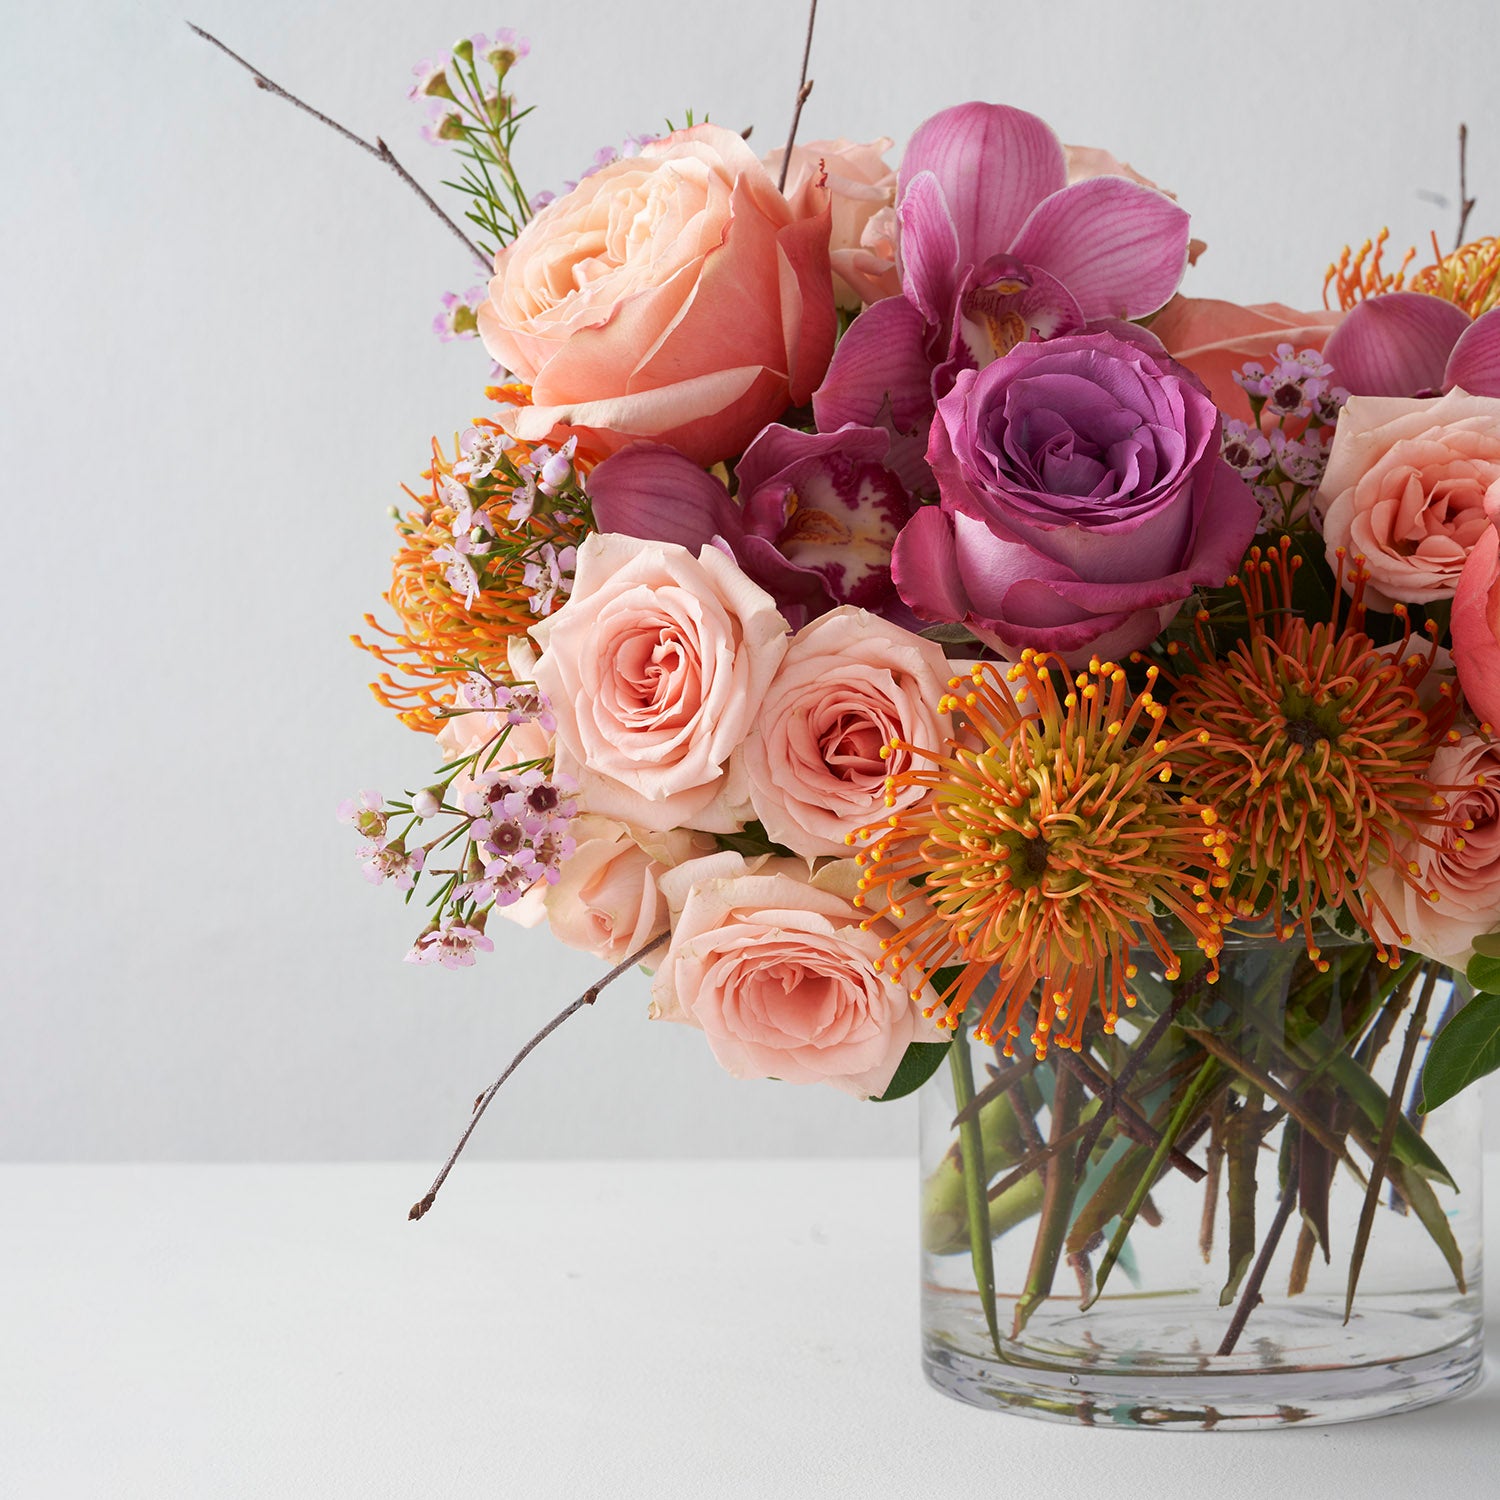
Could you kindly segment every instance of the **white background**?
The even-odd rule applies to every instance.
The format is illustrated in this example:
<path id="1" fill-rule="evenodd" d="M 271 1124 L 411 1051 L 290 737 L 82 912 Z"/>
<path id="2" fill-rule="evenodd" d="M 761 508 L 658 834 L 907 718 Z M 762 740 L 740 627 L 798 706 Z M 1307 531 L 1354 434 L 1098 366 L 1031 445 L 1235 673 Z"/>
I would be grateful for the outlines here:
<path id="1" fill-rule="evenodd" d="M 439 346 L 427 328 L 441 292 L 476 280 L 461 251 L 388 172 L 269 96 L 182 26 L 182 7 L 273 76 L 366 135 L 380 134 L 432 186 L 444 171 L 404 96 L 410 65 L 471 30 L 516 25 L 534 44 L 513 82 L 538 109 L 519 150 L 533 192 L 577 175 L 597 147 L 695 108 L 774 147 L 784 138 L 801 42 L 802 0 L 686 5 L 680 0 L 464 0 L 188 0 L 36 5 L 7 0 L 0 12 L 4 494 L 0 750 L 6 837 L 0 862 L 0 1156 L 18 1160 L 411 1158 L 444 1152 L 476 1093 L 525 1035 L 594 976 L 592 960 L 498 923 L 499 952 L 467 974 L 419 970 L 399 962 L 415 926 L 392 893 L 366 887 L 332 808 L 350 790 L 421 785 L 431 747 L 376 706 L 364 687 L 368 664 L 345 641 L 384 586 L 390 534 L 383 512 L 420 468 L 430 435 L 448 435 L 479 410 L 487 363 L 475 345 Z M 942 106 L 978 96 L 1039 111 L 1070 141 L 1107 146 L 1179 195 L 1210 247 L 1187 291 L 1316 306 L 1327 260 L 1388 222 L 1397 245 L 1455 228 L 1456 123 L 1469 122 L 1476 233 L 1500 229 L 1500 100 L 1492 76 L 1499 23 L 1493 3 L 1364 3 L 1334 23 L 1309 6 L 1046 0 L 824 0 L 802 136 L 896 137 Z M 730 1083 L 692 1032 L 645 1023 L 645 985 L 633 977 L 534 1058 L 487 1120 L 475 1153 L 542 1155 L 889 1153 L 907 1145 L 911 1114 L 779 1085 Z"/>

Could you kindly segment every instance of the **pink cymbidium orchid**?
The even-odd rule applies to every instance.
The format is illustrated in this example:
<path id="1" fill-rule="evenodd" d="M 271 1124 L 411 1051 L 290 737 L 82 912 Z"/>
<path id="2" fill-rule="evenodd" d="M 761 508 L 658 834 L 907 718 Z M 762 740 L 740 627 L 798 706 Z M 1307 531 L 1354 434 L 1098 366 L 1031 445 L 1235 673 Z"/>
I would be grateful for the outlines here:
<path id="1" fill-rule="evenodd" d="M 1120 176 L 1096 176 L 1069 184 L 1064 146 L 1046 124 L 1031 114 L 1006 106 L 972 103 L 944 111 L 921 125 L 908 146 L 898 177 L 898 211 L 903 295 L 866 308 L 839 344 L 827 376 L 812 401 L 820 430 L 851 424 L 888 426 L 896 436 L 889 462 L 912 489 L 932 490 L 923 455 L 936 401 L 949 392 L 960 369 L 983 367 L 1023 341 L 1077 332 L 1098 321 L 1141 318 L 1160 308 L 1176 290 L 1188 261 L 1188 214 L 1163 193 Z"/>
<path id="2" fill-rule="evenodd" d="M 911 625 L 915 620 L 897 598 L 891 576 L 891 548 L 913 510 L 905 488 L 885 462 L 891 439 L 884 429 L 854 426 L 813 434 L 773 423 L 756 436 L 736 466 L 737 498 L 718 479 L 676 450 L 662 445 L 636 444 L 605 460 L 589 475 L 587 491 L 600 530 L 682 545 L 695 553 L 711 544 L 732 555 L 746 575 L 768 592 L 794 628 L 839 605 L 855 605 Z"/>
<path id="3" fill-rule="evenodd" d="M 1500 308 L 1492 309 L 1473 321 L 1463 309 L 1441 297 L 1419 292 L 1395 291 L 1368 298 L 1356 304 L 1327 340 L 1323 356 L 1333 366 L 1337 383 L 1356 396 L 1423 397 L 1441 395 L 1457 387 L 1473 395 L 1500 396 Z"/>

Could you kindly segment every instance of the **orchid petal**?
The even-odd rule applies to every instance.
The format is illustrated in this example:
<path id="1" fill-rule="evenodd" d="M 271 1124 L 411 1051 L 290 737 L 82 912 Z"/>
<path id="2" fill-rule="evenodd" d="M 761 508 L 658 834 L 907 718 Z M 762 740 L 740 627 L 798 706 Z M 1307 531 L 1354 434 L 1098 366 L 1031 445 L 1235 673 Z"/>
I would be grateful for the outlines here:
<path id="1" fill-rule="evenodd" d="M 898 253 L 904 294 L 920 311 L 928 325 L 944 326 L 951 314 L 957 291 L 956 281 L 959 264 L 959 244 L 955 224 L 937 177 L 932 172 L 922 172 L 912 179 L 896 212 L 899 225 Z"/>
<path id="2" fill-rule="evenodd" d="M 1446 366 L 1458 340 L 1469 326 L 1469 316 L 1453 304 L 1428 294 L 1396 291 L 1359 302 L 1326 341 L 1323 358 L 1333 367 L 1335 381 L 1355 396 L 1410 397 L 1441 390 Z"/>
<path id="3" fill-rule="evenodd" d="M 1037 116 L 1006 106 L 973 102 L 942 111 L 925 122 L 912 136 L 901 164 L 898 183 L 898 204 L 918 174 L 931 171 L 941 189 L 956 228 L 959 251 L 956 265 L 973 264 L 1009 247 L 1036 204 L 1066 186 L 1067 170 L 1063 146 L 1051 129 Z"/>
<path id="4" fill-rule="evenodd" d="M 736 544 L 743 533 L 740 511 L 720 482 L 675 449 L 653 444 L 636 444 L 604 460 L 588 475 L 587 488 L 598 530 L 647 540 L 678 543 L 696 554 L 718 536 Z"/>
<path id="5" fill-rule="evenodd" d="M 1082 180 L 1051 195 L 1033 211 L 1011 249 L 1016 258 L 1047 270 L 1068 288 L 1086 318 L 1139 318 L 1162 307 L 1175 292 L 1186 269 L 1189 217 L 1185 210 L 1159 192 L 1114 176 Z"/>
<path id="6" fill-rule="evenodd" d="M 1481 315 L 1458 338 L 1447 361 L 1443 379 L 1443 389 L 1460 388 L 1472 395 L 1500 398 L 1500 306 Z"/>

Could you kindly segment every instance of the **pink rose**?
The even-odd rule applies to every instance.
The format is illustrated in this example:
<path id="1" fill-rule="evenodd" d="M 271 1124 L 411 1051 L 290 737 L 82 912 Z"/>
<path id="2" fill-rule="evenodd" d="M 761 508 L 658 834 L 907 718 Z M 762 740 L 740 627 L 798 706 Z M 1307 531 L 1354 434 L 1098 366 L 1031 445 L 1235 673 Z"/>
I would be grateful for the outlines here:
<path id="1" fill-rule="evenodd" d="M 1151 320 L 1150 327 L 1172 356 L 1203 381 L 1218 408 L 1231 417 L 1250 422 L 1252 415 L 1248 398 L 1232 377 L 1247 361 L 1265 361 L 1280 343 L 1291 343 L 1296 350 L 1322 349 L 1328 337 L 1344 316 L 1342 312 L 1322 310 L 1301 312 L 1277 303 L 1243 306 L 1225 301 L 1176 296 Z"/>
<path id="2" fill-rule="evenodd" d="M 904 750 L 883 761 L 880 751 L 893 740 L 935 750 L 951 733 L 950 717 L 937 711 L 951 673 L 941 647 L 858 608 L 845 606 L 819 617 L 794 636 L 751 733 L 740 750 L 755 813 L 773 840 L 807 857 L 846 853 L 846 838 L 888 811 L 884 799 L 886 775 L 906 769 L 914 758 Z M 903 807 L 925 793 L 918 787 L 901 794 Z"/>
<path id="3" fill-rule="evenodd" d="M 571 830 L 576 841 L 575 851 L 564 861 L 557 884 L 539 886 L 540 906 L 556 938 L 614 965 L 668 929 L 668 907 L 659 881 L 674 866 L 713 852 L 716 843 L 711 835 L 674 830 L 654 835 L 631 830 L 627 825 L 586 813 L 575 820 Z M 508 917 L 517 907 L 500 909 Z"/>
<path id="4" fill-rule="evenodd" d="M 1316 499 L 1331 564 L 1337 547 L 1365 558 L 1371 582 L 1366 598 L 1377 608 L 1389 608 L 1393 602 L 1423 603 L 1452 598 L 1468 556 L 1488 526 L 1485 504 L 1500 505 L 1500 401 L 1456 390 L 1435 400 L 1354 396 L 1341 411 L 1321 489 Z"/>
<path id="5" fill-rule="evenodd" d="M 1398 935 L 1384 922 L 1381 935 L 1421 954 L 1461 969 L 1468 963 L 1474 938 L 1500 928 L 1500 746 L 1472 735 L 1451 746 L 1445 744 L 1435 752 L 1429 776 L 1434 786 L 1465 788 L 1446 792 L 1449 826 L 1427 830 L 1435 847 L 1420 841 L 1399 855 L 1413 866 L 1414 890 L 1392 866 L 1373 866 L 1369 872 L 1370 885 L 1402 929 Z M 1423 893 L 1437 892 L 1436 902 Z"/>
<path id="6" fill-rule="evenodd" d="M 572 595 L 561 609 L 531 629 L 543 651 L 534 670 L 535 680 L 548 697 L 557 720 L 557 770 L 576 779 L 580 808 L 654 831 L 684 826 L 725 833 L 741 827 L 749 809 L 743 774 L 729 772 L 731 757 L 756 721 L 764 695 L 786 649 L 786 622 L 767 593 L 745 577 L 732 560 L 710 545 L 697 557 L 681 546 L 595 532 L 579 548 Z"/>
<path id="7" fill-rule="evenodd" d="M 903 987 L 876 971 L 881 939 L 892 930 L 879 920 L 863 931 L 864 914 L 852 904 L 859 870 L 848 860 L 830 863 L 810 878 L 800 861 L 766 861 L 753 866 L 738 854 L 723 853 L 683 865 L 662 879 L 673 915 L 673 937 L 653 981 L 653 1017 L 698 1026 L 721 1066 L 738 1078 L 772 1077 L 792 1083 L 826 1083 L 862 1098 L 885 1091 L 910 1041 L 941 1038 Z"/>
<path id="8" fill-rule="evenodd" d="M 1450 625 L 1453 657 L 1466 702 L 1476 718 L 1500 729 L 1500 531 L 1493 524 L 1476 543 L 1460 576 L 1454 599 Z"/>
<path id="9" fill-rule="evenodd" d="M 831 208 L 830 258 L 837 304 L 851 310 L 901 293 L 900 275 L 896 262 L 897 223 L 895 213 L 896 174 L 882 156 L 893 145 L 889 137 L 861 145 L 841 138 L 833 141 L 813 141 L 793 147 L 784 192 L 798 217 L 816 217 L 827 203 Z M 765 158 L 767 170 L 775 179 L 786 151 L 780 147 Z"/>
<path id="10" fill-rule="evenodd" d="M 532 405 L 520 407 L 509 418 L 516 436 L 535 442 L 562 428 L 578 433 L 594 453 L 611 452 L 640 437 L 668 443 L 704 465 L 731 456 L 790 404 L 806 404 L 830 362 L 835 333 L 826 213 L 796 216 L 748 145 L 733 131 L 707 123 L 671 135 L 599 170 L 542 210 L 498 256 L 488 298 L 478 311 L 479 331 L 489 353 L 530 386 Z"/>

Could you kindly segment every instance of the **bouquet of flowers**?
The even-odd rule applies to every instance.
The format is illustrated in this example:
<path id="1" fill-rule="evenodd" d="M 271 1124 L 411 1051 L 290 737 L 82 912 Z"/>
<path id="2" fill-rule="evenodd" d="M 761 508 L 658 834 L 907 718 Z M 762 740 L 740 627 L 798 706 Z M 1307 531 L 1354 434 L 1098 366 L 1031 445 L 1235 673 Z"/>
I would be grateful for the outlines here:
<path id="1" fill-rule="evenodd" d="M 1427 1234 L 1459 1289 L 1466 1271 L 1441 1198 L 1453 1178 L 1424 1134 L 1424 1113 L 1500 1063 L 1500 401 L 1500 241 L 1479 239 L 1390 271 L 1382 239 L 1336 260 L 1320 312 L 1184 299 L 1177 288 L 1198 253 L 1186 208 L 1105 151 L 1065 146 L 1040 118 L 1003 104 L 965 103 L 923 123 L 892 169 L 888 141 L 796 140 L 762 158 L 737 129 L 694 120 L 606 149 L 558 194 L 523 189 L 516 160 L 523 41 L 503 30 L 419 66 L 411 92 L 466 204 L 465 228 L 428 200 L 484 268 L 471 291 L 443 297 L 439 336 L 481 346 L 495 368 L 407 491 L 385 605 L 358 643 L 380 664 L 374 694 L 430 746 L 432 767 L 411 793 L 346 802 L 366 874 L 419 905 L 409 962 L 473 965 L 511 922 L 539 924 L 614 968 L 652 971 L 651 1019 L 695 1028 L 728 1072 L 891 1100 L 946 1069 L 952 1130 L 925 1176 L 927 1252 L 971 1267 L 966 1293 L 1001 1359 L 1071 1265 L 1086 1307 L 1099 1298 L 1165 1179 L 1206 1182 L 1202 1246 L 1228 1203 L 1225 1356 L 1261 1295 L 1264 1266 L 1290 1216 L 1301 1216 L 1293 1284 L 1331 1243 L 1330 1190 L 1342 1172 L 1364 1208 L 1345 1244 L 1350 1303 L 1381 1195 Z M 998 1316 L 994 1245 L 1026 1224 L 1025 1278 L 1007 1331 Z M 1274 1178 L 1278 1222 L 1256 1234 L 1256 1177 Z M 1250 951 L 1259 967 L 1230 997 L 1220 984 Z M 405 175 L 387 146 L 354 140 Z"/>

